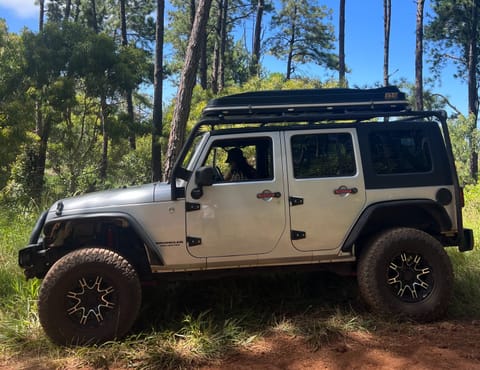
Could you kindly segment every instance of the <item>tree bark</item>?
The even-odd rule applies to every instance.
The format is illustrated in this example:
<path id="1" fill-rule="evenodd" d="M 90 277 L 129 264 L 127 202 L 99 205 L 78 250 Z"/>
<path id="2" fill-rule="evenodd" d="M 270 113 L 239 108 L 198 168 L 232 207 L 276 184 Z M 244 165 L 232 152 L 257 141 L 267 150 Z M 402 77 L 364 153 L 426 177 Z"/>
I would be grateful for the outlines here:
<path id="1" fill-rule="evenodd" d="M 51 122 L 47 119 L 42 121 L 42 125 L 41 130 L 37 132 L 40 139 L 38 146 L 36 150 L 34 149 L 32 153 L 33 158 L 31 159 L 34 164 L 33 173 L 29 176 L 31 176 L 32 192 L 32 197 L 37 204 L 41 201 L 43 191 L 45 174 L 45 168 L 48 145 L 49 137 L 51 129 Z"/>
<path id="2" fill-rule="evenodd" d="M 479 104 L 479 100 L 477 82 L 478 52 L 477 46 L 478 38 L 478 8 L 474 3 L 471 7 L 472 17 L 471 16 L 472 22 L 471 37 L 469 38 L 468 61 L 468 107 L 469 115 L 473 115 L 470 139 L 471 160 L 470 167 L 471 176 L 474 182 L 476 183 L 478 179 L 478 150 L 476 140 L 474 133 L 476 130 L 476 125 L 478 117 Z"/>
<path id="3" fill-rule="evenodd" d="M 39 31 L 42 32 L 43 30 L 44 25 L 45 7 L 45 0 L 39 0 L 39 7 L 40 5 L 39 14 Z"/>
<path id="4" fill-rule="evenodd" d="M 339 80 L 340 86 L 345 87 L 346 85 L 346 75 L 345 52 L 345 0 L 340 0 L 339 23 Z"/>
<path id="5" fill-rule="evenodd" d="M 64 17 L 64 21 L 67 22 L 69 21 L 71 10 L 71 0 L 66 0 Z"/>
<path id="6" fill-rule="evenodd" d="M 423 110 L 423 29 L 424 7 L 425 0 L 417 0 L 416 27 L 416 38 L 415 61 L 415 110 Z"/>
<path id="7" fill-rule="evenodd" d="M 200 62 L 199 71 L 199 75 L 200 85 L 203 90 L 206 90 L 208 87 L 208 72 L 207 51 L 207 36 L 205 33 L 202 37 L 201 44 L 202 44 L 201 51 Z"/>
<path id="8" fill-rule="evenodd" d="M 108 142 L 109 138 L 107 126 L 107 106 L 106 99 L 104 95 L 102 95 L 101 100 L 101 109 L 100 114 L 102 129 L 103 142 L 102 147 L 102 155 L 100 164 L 99 173 L 100 180 L 104 183 L 107 177 L 108 163 Z"/>
<path id="9" fill-rule="evenodd" d="M 261 43 L 262 23 L 262 19 L 265 6 L 264 0 L 258 0 L 256 11 L 256 15 L 254 32 L 252 52 L 252 57 L 251 61 L 250 72 L 251 76 L 258 76 L 260 72 L 259 64 L 260 62 L 260 49 Z"/>
<path id="10" fill-rule="evenodd" d="M 76 0 L 75 5 L 76 3 L 74 17 L 74 22 L 77 23 L 79 19 L 80 11 L 80 6 L 81 0 Z"/>
<path id="11" fill-rule="evenodd" d="M 33 169 L 32 173 L 30 174 L 31 178 L 29 182 L 31 187 L 32 197 L 37 203 L 41 200 L 41 197 L 43 192 L 46 156 L 50 130 L 50 125 L 45 122 L 42 109 L 42 100 L 41 95 L 43 95 L 43 91 L 39 88 L 39 96 L 36 97 L 35 108 L 35 132 L 40 139 L 38 147 L 27 149 L 29 153 L 29 160 L 32 165 Z M 39 32 L 42 32 L 44 27 L 45 5 L 45 0 L 40 0 L 39 3 L 40 7 L 39 16 Z"/>
<path id="12" fill-rule="evenodd" d="M 91 4 L 92 18 L 92 27 L 96 35 L 97 33 L 98 35 L 99 31 L 97 19 L 96 4 L 96 0 L 91 0 Z"/>
<path id="13" fill-rule="evenodd" d="M 184 141 L 186 125 L 190 111 L 190 106 L 196 74 L 200 52 L 201 42 L 201 37 L 205 32 L 212 0 L 199 0 L 192 30 L 187 48 L 186 56 L 184 66 L 182 70 L 173 116 L 167 151 L 165 174 L 166 178 L 171 178 L 174 163 Z"/>
<path id="14" fill-rule="evenodd" d="M 127 107 L 128 127 L 129 133 L 130 131 L 129 140 L 130 148 L 135 151 L 136 147 L 136 136 L 134 130 L 134 115 L 133 98 L 133 94 L 132 89 L 128 88 L 125 92 L 125 96 Z M 121 33 L 122 45 L 127 47 L 128 43 L 127 29 L 126 14 L 126 0 L 120 0 L 120 9 L 121 29 Z"/>
<path id="15" fill-rule="evenodd" d="M 217 16 L 215 28 L 215 41 L 213 54 L 212 73 L 211 83 L 212 85 L 212 93 L 217 94 L 219 90 L 219 79 L 220 57 L 220 45 L 222 21 L 223 12 L 222 9 L 223 4 L 223 0 L 216 0 L 217 4 Z"/>
<path id="16" fill-rule="evenodd" d="M 157 0 L 156 27 L 155 61 L 154 70 L 154 87 L 153 110 L 153 116 L 152 120 L 153 125 L 152 136 L 152 181 L 156 182 L 162 180 L 162 162 L 161 141 L 163 126 L 163 114 L 162 110 L 163 92 L 163 55 L 164 33 L 164 16 L 165 0 Z"/>
<path id="17" fill-rule="evenodd" d="M 219 83 L 218 88 L 219 92 L 223 90 L 225 83 L 225 54 L 227 39 L 227 20 L 229 3 L 228 0 L 223 0 L 221 21 L 220 38 L 219 64 L 219 69 L 218 71 L 219 75 L 218 81 Z"/>
<path id="18" fill-rule="evenodd" d="M 390 38 L 391 16 L 391 0 L 384 0 L 384 66 L 383 70 L 384 78 L 384 86 L 389 86 L 389 46 Z"/>
<path id="19" fill-rule="evenodd" d="M 291 79 L 291 75 L 293 71 L 292 63 L 293 59 L 293 54 L 295 42 L 296 30 L 296 24 L 297 8 L 298 7 L 294 6 L 294 17 L 295 21 L 291 23 L 290 33 L 289 48 L 287 60 L 287 67 L 286 80 L 290 80 Z"/>
<path id="20" fill-rule="evenodd" d="M 192 31 L 194 22 L 195 20 L 196 8 L 197 10 L 196 4 L 196 0 L 190 0 L 189 6 L 190 26 L 190 32 Z"/>

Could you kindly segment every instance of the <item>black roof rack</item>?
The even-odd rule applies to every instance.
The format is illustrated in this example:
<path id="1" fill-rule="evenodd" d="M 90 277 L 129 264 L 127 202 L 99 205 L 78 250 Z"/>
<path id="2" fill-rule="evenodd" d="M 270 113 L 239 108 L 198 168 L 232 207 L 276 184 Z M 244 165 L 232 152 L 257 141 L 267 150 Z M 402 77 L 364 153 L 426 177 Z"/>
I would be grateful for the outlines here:
<path id="1" fill-rule="evenodd" d="M 213 117 L 223 117 L 244 115 L 269 114 L 329 113 L 359 112 L 363 111 L 374 112 L 396 112 L 408 110 L 408 102 L 404 93 L 394 86 L 372 89 L 351 89 L 343 88 L 321 89 L 275 90 L 250 92 L 227 96 L 210 100 L 203 112 L 202 118 Z"/>

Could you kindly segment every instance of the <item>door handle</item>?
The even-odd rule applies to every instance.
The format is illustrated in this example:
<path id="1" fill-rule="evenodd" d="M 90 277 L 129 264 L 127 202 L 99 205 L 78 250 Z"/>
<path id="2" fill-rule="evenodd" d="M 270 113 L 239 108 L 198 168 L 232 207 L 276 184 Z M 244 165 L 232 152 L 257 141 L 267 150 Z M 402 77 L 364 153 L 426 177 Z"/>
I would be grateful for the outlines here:
<path id="1" fill-rule="evenodd" d="M 358 191 L 359 190 L 355 187 L 349 188 L 345 186 L 340 186 L 340 187 L 334 190 L 334 194 L 337 195 L 356 194 Z"/>
<path id="2" fill-rule="evenodd" d="M 281 193 L 279 192 L 274 192 L 267 190 L 262 191 L 264 192 L 258 193 L 256 194 L 257 199 L 264 199 L 279 198 L 281 197 Z"/>

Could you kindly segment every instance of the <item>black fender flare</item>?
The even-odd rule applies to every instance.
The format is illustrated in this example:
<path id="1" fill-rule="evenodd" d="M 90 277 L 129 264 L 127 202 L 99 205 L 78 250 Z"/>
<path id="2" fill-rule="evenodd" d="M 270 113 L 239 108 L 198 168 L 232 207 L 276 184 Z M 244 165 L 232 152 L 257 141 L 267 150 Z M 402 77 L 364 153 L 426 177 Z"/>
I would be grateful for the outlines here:
<path id="1" fill-rule="evenodd" d="M 444 207 L 440 204 L 430 199 L 413 199 L 411 200 L 396 200 L 377 203 L 370 205 L 364 210 L 351 230 L 342 247 L 342 252 L 352 252 L 354 244 L 364 232 L 365 228 L 374 217 L 380 213 L 386 212 L 390 210 L 395 211 L 410 209 L 416 209 L 422 211 L 427 214 L 432 218 L 434 224 L 438 226 L 439 231 L 446 231 L 452 229 L 452 221 Z"/>
<path id="2" fill-rule="evenodd" d="M 105 213 L 91 213 L 68 215 L 49 220 L 45 225 L 45 227 L 51 224 L 59 222 L 65 222 L 77 220 L 93 220 L 97 219 L 101 220 L 116 219 L 123 219 L 127 221 L 128 225 L 132 227 L 133 230 L 144 243 L 147 249 L 149 256 L 154 264 L 164 265 L 163 259 L 156 247 L 156 243 L 135 218 L 130 214 L 122 212 L 107 212 Z"/>

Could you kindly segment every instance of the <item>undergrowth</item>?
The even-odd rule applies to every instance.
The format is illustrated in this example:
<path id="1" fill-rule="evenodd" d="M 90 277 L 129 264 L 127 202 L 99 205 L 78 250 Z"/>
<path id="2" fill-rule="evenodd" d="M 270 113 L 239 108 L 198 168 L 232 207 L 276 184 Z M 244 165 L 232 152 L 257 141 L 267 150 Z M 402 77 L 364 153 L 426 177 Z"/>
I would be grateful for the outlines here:
<path id="1" fill-rule="evenodd" d="M 369 314 L 359 299 L 355 279 L 351 277 L 339 277 L 329 273 L 292 273 L 255 275 L 213 280 L 167 283 L 145 289 L 141 313 L 129 336 L 120 341 L 106 343 L 98 346 L 65 348 L 55 346 L 45 337 L 37 316 L 36 299 L 40 282 L 35 279 L 26 281 L 17 265 L 18 250 L 26 244 L 37 215 L 26 213 L 18 214 L 14 210 L 2 209 L 0 219 L 0 360 L 29 358 L 39 360 L 45 368 L 91 367 L 106 368 L 113 366 L 141 369 L 172 369 L 196 367 L 223 357 L 229 350 L 249 345 L 260 338 L 278 334 L 303 338 L 313 351 L 354 331 L 374 331 L 379 327 L 400 324 Z M 448 252 L 453 262 L 455 274 L 454 294 L 447 319 L 480 319 L 480 253 L 478 249 L 463 254 L 451 247 Z M 465 193 L 466 205 L 464 212 L 465 226 L 474 229 L 476 240 L 480 237 L 480 186 L 467 188 Z"/>

